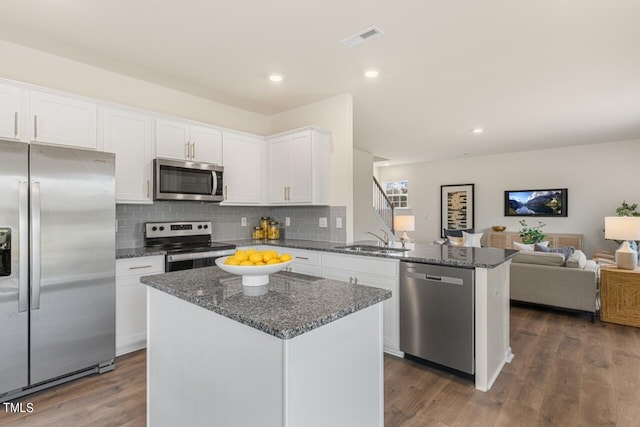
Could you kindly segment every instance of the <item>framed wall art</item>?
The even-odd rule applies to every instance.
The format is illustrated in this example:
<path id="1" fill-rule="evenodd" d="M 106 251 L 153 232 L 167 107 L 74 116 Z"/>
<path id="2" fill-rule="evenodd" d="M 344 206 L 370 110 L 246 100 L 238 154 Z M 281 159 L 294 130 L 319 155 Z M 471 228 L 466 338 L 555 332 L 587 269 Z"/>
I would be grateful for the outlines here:
<path id="1" fill-rule="evenodd" d="M 459 185 L 441 185 L 441 237 L 444 237 L 444 229 L 474 229 L 474 184 L 461 184 Z"/>
<path id="2" fill-rule="evenodd" d="M 511 190 L 505 191 L 504 200 L 504 212 L 505 216 L 526 216 L 549 217 L 567 217 L 567 212 L 568 192 L 567 188 L 560 188 L 558 189 L 516 190 Z"/>

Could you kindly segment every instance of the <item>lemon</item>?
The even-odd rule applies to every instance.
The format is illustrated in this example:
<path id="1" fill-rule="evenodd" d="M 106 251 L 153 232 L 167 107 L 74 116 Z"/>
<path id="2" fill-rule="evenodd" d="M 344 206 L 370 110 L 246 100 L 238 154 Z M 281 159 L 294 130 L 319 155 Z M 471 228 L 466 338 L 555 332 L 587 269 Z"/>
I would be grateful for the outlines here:
<path id="1" fill-rule="evenodd" d="M 254 263 L 254 266 L 266 265 L 266 263 L 262 261 L 258 261 Z"/>
<path id="2" fill-rule="evenodd" d="M 253 266 L 253 263 L 251 261 L 247 260 L 244 260 L 239 263 L 240 266 Z"/>
<path id="3" fill-rule="evenodd" d="M 265 263 L 271 259 L 277 258 L 277 254 L 275 251 L 265 250 L 264 252 L 263 250 L 262 258 Z"/>
<path id="4" fill-rule="evenodd" d="M 246 260 L 248 259 L 248 255 L 245 251 L 241 250 L 238 250 L 234 256 L 234 257 L 236 260 L 241 262 Z"/>
<path id="5" fill-rule="evenodd" d="M 247 255 L 249 255 L 253 253 L 255 253 L 258 251 L 254 248 L 250 248 L 246 250 Z"/>
<path id="6" fill-rule="evenodd" d="M 280 255 L 279 259 L 281 263 L 282 262 L 290 261 L 292 258 L 290 254 L 285 253 L 281 255 Z"/>
<path id="7" fill-rule="evenodd" d="M 266 263 L 267 265 L 276 264 L 280 263 L 281 261 L 277 258 L 273 258 L 269 260 Z"/>
<path id="8" fill-rule="evenodd" d="M 253 263 L 255 264 L 255 263 L 263 261 L 263 257 L 260 253 L 256 252 L 254 252 L 250 254 L 248 259 Z"/>

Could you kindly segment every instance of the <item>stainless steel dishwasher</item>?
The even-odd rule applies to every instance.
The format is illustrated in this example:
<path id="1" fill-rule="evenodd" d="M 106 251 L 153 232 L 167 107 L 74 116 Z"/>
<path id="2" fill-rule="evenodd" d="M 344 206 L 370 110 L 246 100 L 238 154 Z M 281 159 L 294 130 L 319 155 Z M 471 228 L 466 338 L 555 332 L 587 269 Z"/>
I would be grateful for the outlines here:
<path id="1" fill-rule="evenodd" d="M 406 262 L 400 262 L 400 350 L 410 355 L 469 374 L 475 374 L 474 315 L 474 270 L 454 267 Z"/>

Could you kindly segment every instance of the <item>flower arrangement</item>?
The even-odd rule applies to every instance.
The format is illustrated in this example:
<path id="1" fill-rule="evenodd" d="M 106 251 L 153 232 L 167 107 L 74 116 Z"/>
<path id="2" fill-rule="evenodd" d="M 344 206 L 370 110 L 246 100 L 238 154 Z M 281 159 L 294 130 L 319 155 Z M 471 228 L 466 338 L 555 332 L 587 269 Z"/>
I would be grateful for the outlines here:
<path id="1" fill-rule="evenodd" d="M 537 226 L 529 226 L 525 220 L 520 220 L 519 222 L 522 227 L 519 232 L 519 234 L 522 243 L 527 244 L 532 244 L 541 242 L 547 237 L 542 232 L 541 228 L 547 225 L 539 220 Z"/>

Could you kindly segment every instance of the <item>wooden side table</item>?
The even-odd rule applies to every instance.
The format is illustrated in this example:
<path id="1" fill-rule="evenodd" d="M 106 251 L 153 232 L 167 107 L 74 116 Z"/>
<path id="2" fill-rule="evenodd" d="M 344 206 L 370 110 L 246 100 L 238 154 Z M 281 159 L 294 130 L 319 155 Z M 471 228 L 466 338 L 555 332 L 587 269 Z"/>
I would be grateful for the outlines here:
<path id="1" fill-rule="evenodd" d="M 600 291 L 601 303 L 600 319 L 603 321 L 632 326 L 640 327 L 640 267 L 633 270 L 628 270 L 620 269 L 615 266 L 603 266 L 601 269 L 601 287 Z"/>

